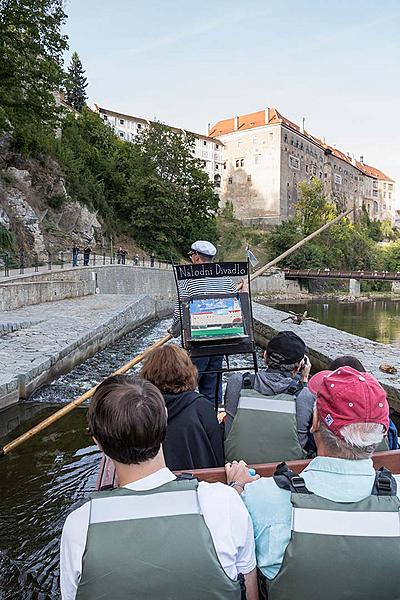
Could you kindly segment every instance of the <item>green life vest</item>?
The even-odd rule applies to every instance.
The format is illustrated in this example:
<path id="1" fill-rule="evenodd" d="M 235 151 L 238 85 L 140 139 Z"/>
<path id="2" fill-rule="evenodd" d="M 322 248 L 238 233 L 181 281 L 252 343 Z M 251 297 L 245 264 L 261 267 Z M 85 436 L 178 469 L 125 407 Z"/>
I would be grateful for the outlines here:
<path id="1" fill-rule="evenodd" d="M 152 490 L 136 491 L 124 488 L 93 494 L 90 504 L 90 518 L 86 546 L 83 558 L 82 573 L 75 600 L 93 600 L 99 598 L 114 600 L 190 600 L 239 600 L 241 596 L 240 582 L 231 580 L 224 571 L 218 559 L 211 536 L 200 510 L 197 493 L 198 482 L 194 480 L 175 480 Z"/>
<path id="2" fill-rule="evenodd" d="M 225 457 L 228 462 L 241 459 L 250 464 L 256 464 L 280 461 L 297 460 L 305 458 L 305 453 L 299 443 L 297 430 L 296 411 L 296 400 L 294 396 L 287 394 L 280 394 L 273 396 L 265 396 L 250 388 L 243 388 L 240 393 L 237 411 L 230 431 L 225 441 Z"/>
<path id="3" fill-rule="evenodd" d="M 291 482 L 288 487 L 282 484 L 282 474 L 274 478 L 279 486 L 291 490 L 292 516 L 291 539 L 286 549 L 281 569 L 275 578 L 267 582 L 268 600 L 345 600 L 367 600 L 371 599 L 392 600 L 400 597 L 400 573 L 399 568 L 400 546 L 400 522 L 399 517 L 400 501 L 396 494 L 396 482 L 389 471 L 378 472 L 372 495 L 358 502 L 348 503 L 333 502 L 309 492 L 302 478 L 295 476 L 286 468 Z"/>

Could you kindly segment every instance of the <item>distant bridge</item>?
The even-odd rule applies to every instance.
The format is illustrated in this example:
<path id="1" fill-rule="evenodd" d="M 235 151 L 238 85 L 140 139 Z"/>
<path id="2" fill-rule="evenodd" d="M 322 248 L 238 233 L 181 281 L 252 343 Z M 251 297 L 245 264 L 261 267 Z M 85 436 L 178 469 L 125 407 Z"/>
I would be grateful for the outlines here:
<path id="1" fill-rule="evenodd" d="M 396 272 L 382 271 L 368 271 L 362 270 L 356 271 L 332 270 L 327 268 L 325 269 L 282 269 L 287 279 L 311 279 L 315 278 L 336 279 L 370 280 L 385 281 L 400 281 L 400 271 Z"/>

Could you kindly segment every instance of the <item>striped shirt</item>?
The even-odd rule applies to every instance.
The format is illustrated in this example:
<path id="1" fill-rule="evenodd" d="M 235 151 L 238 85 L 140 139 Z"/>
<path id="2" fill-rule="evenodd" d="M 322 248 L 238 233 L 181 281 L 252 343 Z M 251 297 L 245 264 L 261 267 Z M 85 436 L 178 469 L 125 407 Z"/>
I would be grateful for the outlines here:
<path id="1" fill-rule="evenodd" d="M 214 294 L 230 294 L 238 292 L 235 282 L 229 277 L 208 277 L 210 278 L 188 279 L 178 281 L 179 291 L 181 300 L 186 300 L 192 296 L 199 295 L 208 296 Z M 180 321 L 179 302 L 177 298 L 175 303 L 172 329 L 176 332 L 179 324 L 179 331 L 180 329 Z"/>

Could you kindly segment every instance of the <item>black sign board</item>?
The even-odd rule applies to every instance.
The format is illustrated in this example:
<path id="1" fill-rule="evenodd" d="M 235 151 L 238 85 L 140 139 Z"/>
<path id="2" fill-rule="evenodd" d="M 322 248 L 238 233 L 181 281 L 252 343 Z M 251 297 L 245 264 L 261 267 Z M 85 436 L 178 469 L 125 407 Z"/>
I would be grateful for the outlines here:
<path id="1" fill-rule="evenodd" d="M 174 265 L 177 280 L 197 279 L 211 277 L 243 277 L 248 275 L 248 262 L 222 262 L 220 263 L 204 263 L 200 264 Z"/>

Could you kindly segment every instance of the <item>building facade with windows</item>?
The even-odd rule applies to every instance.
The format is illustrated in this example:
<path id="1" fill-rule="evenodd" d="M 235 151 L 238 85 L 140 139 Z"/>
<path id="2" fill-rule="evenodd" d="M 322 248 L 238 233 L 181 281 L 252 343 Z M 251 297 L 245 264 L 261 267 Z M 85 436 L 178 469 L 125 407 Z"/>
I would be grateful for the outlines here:
<path id="1" fill-rule="evenodd" d="M 236 216 L 242 220 L 259 224 L 274 224 L 293 217 L 298 196 L 298 182 L 309 181 L 314 177 L 323 181 L 326 196 L 340 207 L 360 209 L 364 206 L 372 219 L 394 219 L 394 181 L 377 169 L 329 145 L 324 141 L 313 136 L 304 129 L 304 119 L 297 125 L 279 113 L 275 107 L 220 121 L 209 130 L 209 136 L 218 138 L 223 144 L 223 161 L 221 197 L 221 205 L 232 203 Z"/>
<path id="2" fill-rule="evenodd" d="M 195 144 L 193 153 L 195 157 L 201 160 L 204 169 L 209 177 L 210 181 L 214 184 L 216 191 L 219 192 L 221 188 L 223 164 L 223 146 L 222 142 L 214 137 L 211 137 L 181 129 L 175 127 L 171 127 L 172 130 L 182 132 L 182 134 L 189 133 L 195 137 Z M 142 118 L 113 111 L 99 106 L 95 103 L 93 111 L 97 112 L 104 122 L 110 125 L 113 129 L 116 135 L 122 139 L 129 142 L 135 141 L 136 137 L 146 128 L 150 126 L 153 122 Z"/>

